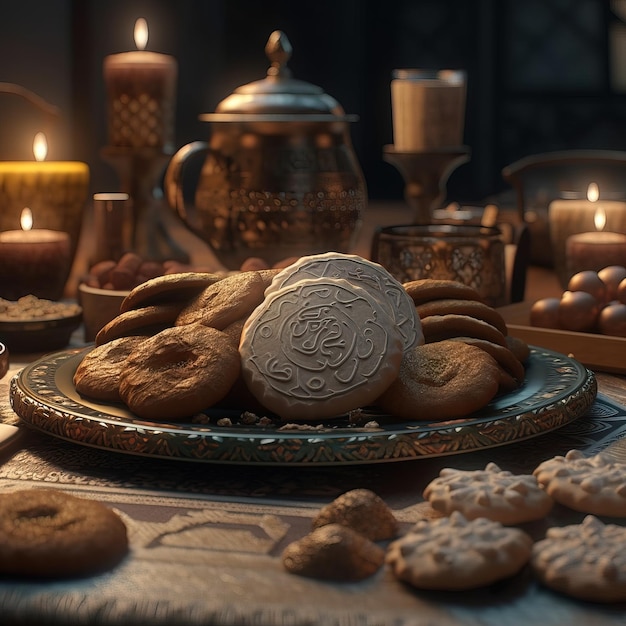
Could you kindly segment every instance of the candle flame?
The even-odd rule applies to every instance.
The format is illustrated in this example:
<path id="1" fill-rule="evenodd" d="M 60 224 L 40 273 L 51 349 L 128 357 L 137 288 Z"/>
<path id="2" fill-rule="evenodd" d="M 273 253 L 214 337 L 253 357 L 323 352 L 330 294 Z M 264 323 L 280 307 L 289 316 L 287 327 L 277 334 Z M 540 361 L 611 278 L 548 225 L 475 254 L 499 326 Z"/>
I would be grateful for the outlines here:
<path id="1" fill-rule="evenodd" d="M 47 155 L 48 148 L 45 134 L 42 132 L 38 132 L 35 136 L 33 143 L 33 150 L 34 156 L 36 161 L 44 161 Z"/>
<path id="2" fill-rule="evenodd" d="M 589 184 L 587 192 L 587 199 L 591 202 L 596 202 L 599 198 L 599 189 L 598 185 L 594 182 L 593 182 Z"/>
<path id="3" fill-rule="evenodd" d="M 606 213 L 603 207 L 599 206 L 596 210 L 594 216 L 594 224 L 597 231 L 602 231 L 606 224 Z"/>
<path id="4" fill-rule="evenodd" d="M 134 38 L 136 46 L 139 50 L 144 50 L 147 44 L 148 38 L 148 28 L 147 21 L 143 18 L 137 18 L 134 29 Z"/>
<path id="5" fill-rule="evenodd" d="M 33 225 L 33 217 L 31 209 L 26 206 L 22 211 L 20 219 L 21 228 L 26 231 L 31 230 Z"/>

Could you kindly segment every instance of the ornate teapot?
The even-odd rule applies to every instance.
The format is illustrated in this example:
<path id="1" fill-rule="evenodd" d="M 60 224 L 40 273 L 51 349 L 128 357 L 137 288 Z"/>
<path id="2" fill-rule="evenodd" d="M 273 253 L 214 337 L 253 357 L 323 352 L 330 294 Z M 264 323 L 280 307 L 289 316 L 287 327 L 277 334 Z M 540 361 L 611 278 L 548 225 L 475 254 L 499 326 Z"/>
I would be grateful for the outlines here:
<path id="1" fill-rule="evenodd" d="M 191 230 L 212 247 L 219 260 L 229 269 L 238 269 L 247 257 L 261 257 L 270 265 L 289 257 L 334 250 L 347 252 L 351 247 L 367 203 L 366 185 L 350 139 L 349 123 L 357 120 L 356 116 L 346 115 L 339 103 L 316 86 L 293 78 L 286 64 L 291 55 L 291 46 L 283 32 L 276 31 L 271 34 L 265 52 L 272 63 L 265 78 L 240 87 L 218 105 L 215 113 L 201 115 L 200 119 L 212 123 L 211 140 L 194 142 L 182 147 L 172 158 L 165 175 L 165 191 L 169 204 Z M 192 201 L 188 203 L 184 167 L 191 156 L 206 153 Z"/>

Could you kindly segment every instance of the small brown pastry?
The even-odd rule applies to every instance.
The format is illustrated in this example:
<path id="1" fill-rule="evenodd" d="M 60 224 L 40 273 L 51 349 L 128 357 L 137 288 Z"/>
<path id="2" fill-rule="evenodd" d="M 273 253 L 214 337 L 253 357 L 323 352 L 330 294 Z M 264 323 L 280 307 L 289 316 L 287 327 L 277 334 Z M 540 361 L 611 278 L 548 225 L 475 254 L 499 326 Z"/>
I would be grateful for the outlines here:
<path id="1" fill-rule="evenodd" d="M 385 554 L 383 549 L 362 535 L 341 524 L 329 524 L 316 529 L 302 538 L 288 545 L 282 555 L 283 566 L 291 573 L 306 577 L 338 581 L 360 581 L 372 575 L 384 564 Z"/>
<path id="2" fill-rule="evenodd" d="M 366 489 L 354 489 L 343 494 L 322 508 L 314 518 L 312 524 L 314 529 L 328 524 L 337 523 L 346 526 L 368 538 L 372 541 L 380 541 L 394 538 L 398 532 L 399 525 L 391 510 L 383 500 L 373 491 Z"/>

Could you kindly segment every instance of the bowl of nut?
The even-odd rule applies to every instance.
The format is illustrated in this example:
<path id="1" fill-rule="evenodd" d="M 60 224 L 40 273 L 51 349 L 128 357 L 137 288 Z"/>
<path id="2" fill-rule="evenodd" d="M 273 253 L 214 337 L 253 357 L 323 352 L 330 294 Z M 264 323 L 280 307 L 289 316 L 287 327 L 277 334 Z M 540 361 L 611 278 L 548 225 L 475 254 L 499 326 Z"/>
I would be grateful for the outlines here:
<path id="1" fill-rule="evenodd" d="M 82 309 L 78 304 L 41 299 L 33 295 L 27 295 L 15 301 L 0 299 L 0 341 L 13 353 L 30 353 L 47 352 L 67 346 L 70 341 L 72 333 L 79 327 L 82 319 Z"/>

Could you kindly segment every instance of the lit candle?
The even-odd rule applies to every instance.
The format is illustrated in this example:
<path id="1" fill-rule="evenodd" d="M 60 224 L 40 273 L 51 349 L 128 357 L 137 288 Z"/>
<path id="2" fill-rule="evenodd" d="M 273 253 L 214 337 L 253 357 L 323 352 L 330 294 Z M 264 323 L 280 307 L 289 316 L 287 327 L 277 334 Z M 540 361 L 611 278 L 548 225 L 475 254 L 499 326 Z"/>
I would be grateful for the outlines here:
<path id="1" fill-rule="evenodd" d="M 171 56 L 144 50 L 148 39 L 148 30 L 146 21 L 141 17 L 135 24 L 134 38 L 138 50 L 106 56 L 104 63 L 104 76 L 108 98 L 108 138 L 110 146 L 129 148 L 155 148 L 170 152 L 174 145 L 174 118 L 178 67 L 175 59 Z"/>
<path id="2" fill-rule="evenodd" d="M 604 231 L 606 220 L 606 213 L 603 207 L 599 206 L 595 212 L 594 219 L 596 231 L 574 234 L 566 239 L 566 260 L 568 272 L 570 276 L 580 271 L 587 270 L 593 270 L 598 271 L 610 265 L 617 265 L 626 266 L 626 234 Z"/>
<path id="3" fill-rule="evenodd" d="M 33 229 L 32 210 L 24 207 L 21 218 L 22 229 L 0 232 L 0 296 L 8 300 L 16 300 L 23 296 L 31 294 L 41 298 L 56 300 L 62 297 L 70 266 L 70 241 L 68 233 L 47 229 Z"/>
<path id="4" fill-rule="evenodd" d="M 549 204 L 549 218 L 550 234 L 555 271 L 564 289 L 572 275 L 568 266 L 566 249 L 568 238 L 575 234 L 588 233 L 594 238 L 599 234 L 594 222 L 597 208 L 601 207 L 614 235 L 626 231 L 626 202 L 600 200 L 600 191 L 597 184 L 590 183 L 587 190 L 587 199 L 561 199 L 555 200 Z M 607 237 L 608 233 L 604 233 L 600 238 L 609 239 L 615 239 L 611 236 Z M 584 269 L 593 269 L 589 267 Z"/>
<path id="5" fill-rule="evenodd" d="M 43 133 L 38 133 L 33 142 L 34 161 L 0 161 L 0 230 L 5 231 L 20 228 L 23 207 L 30 207 L 36 216 L 38 227 L 68 233 L 70 237 L 70 246 L 72 257 L 75 253 L 79 240 L 84 210 L 89 190 L 89 168 L 86 163 L 75 161 L 45 161 L 48 150 L 46 138 Z"/>

